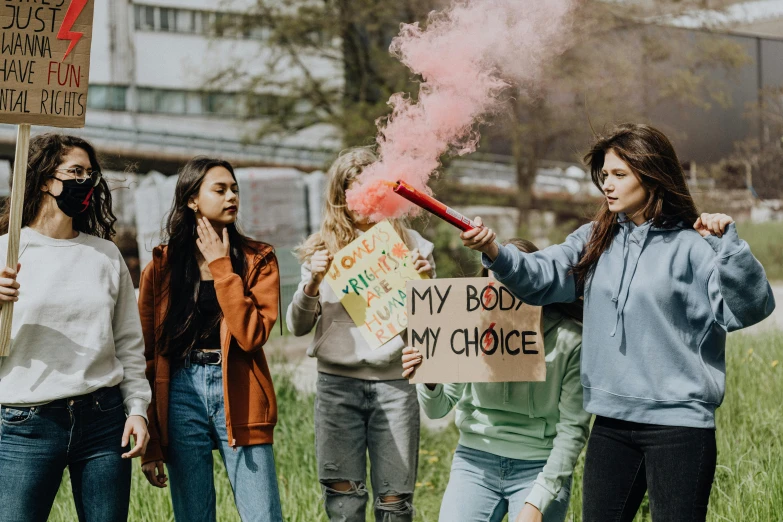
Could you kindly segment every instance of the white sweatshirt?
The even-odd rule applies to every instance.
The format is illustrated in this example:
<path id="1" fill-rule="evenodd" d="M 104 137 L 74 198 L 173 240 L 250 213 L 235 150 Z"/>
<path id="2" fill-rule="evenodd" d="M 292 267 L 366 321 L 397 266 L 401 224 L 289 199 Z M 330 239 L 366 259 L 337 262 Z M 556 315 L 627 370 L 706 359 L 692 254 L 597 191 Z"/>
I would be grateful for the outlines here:
<path id="1" fill-rule="evenodd" d="M 19 261 L 22 267 L 17 279 L 20 285 L 19 301 L 14 304 L 11 350 L 9 357 L 0 357 L 0 404 L 12 406 L 34 406 L 63 398 L 87 394 L 102 388 L 120 385 L 126 413 L 145 417 L 151 394 L 145 372 L 144 343 L 135 294 L 129 272 L 118 249 L 112 242 L 82 233 L 73 239 L 52 239 L 26 227 L 21 232 Z M 4 267 L 9 236 L 3 234 L 0 238 L 0 259 Z"/>

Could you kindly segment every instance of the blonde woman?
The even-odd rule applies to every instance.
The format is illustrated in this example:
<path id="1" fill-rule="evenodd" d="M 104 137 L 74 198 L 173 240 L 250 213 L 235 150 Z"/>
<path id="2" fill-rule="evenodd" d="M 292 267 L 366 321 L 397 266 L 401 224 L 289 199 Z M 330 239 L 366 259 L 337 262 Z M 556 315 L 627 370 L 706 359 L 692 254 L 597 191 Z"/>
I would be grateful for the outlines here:
<path id="1" fill-rule="evenodd" d="M 302 270 L 302 280 L 287 311 L 287 326 L 294 335 L 302 336 L 317 328 L 307 355 L 318 358 L 318 374 L 315 411 L 315 436 L 319 480 L 324 492 L 325 509 L 330 520 L 349 522 L 364 521 L 368 492 L 366 485 L 366 456 L 369 452 L 375 520 L 411 521 L 413 517 L 412 500 L 416 475 L 420 421 L 415 387 L 400 377 L 401 354 L 406 342 L 401 335 L 376 349 L 371 349 L 333 291 L 321 283 L 331 264 L 333 255 L 373 226 L 367 219 L 351 212 L 346 206 L 345 193 L 365 167 L 378 159 L 370 148 L 353 148 L 342 152 L 329 170 L 325 209 L 320 232 L 312 235 L 298 249 Z M 415 269 L 434 278 L 433 245 L 397 219 L 391 222 L 412 253 Z"/>

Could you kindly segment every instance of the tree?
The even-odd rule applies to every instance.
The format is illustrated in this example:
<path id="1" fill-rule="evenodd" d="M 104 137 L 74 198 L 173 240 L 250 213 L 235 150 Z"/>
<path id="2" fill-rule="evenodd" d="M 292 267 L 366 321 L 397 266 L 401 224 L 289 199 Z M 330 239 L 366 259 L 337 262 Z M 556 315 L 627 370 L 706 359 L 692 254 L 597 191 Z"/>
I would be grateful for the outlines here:
<path id="1" fill-rule="evenodd" d="M 754 137 L 735 144 L 735 149 L 732 155 L 712 167 L 712 174 L 720 188 L 748 188 L 756 196 L 763 199 L 783 199 L 783 88 L 764 89 L 760 97 L 760 103 L 748 110 L 747 116 L 751 121 L 758 122 L 764 139 Z"/>
<path id="2" fill-rule="evenodd" d="M 663 127 L 668 134 L 678 137 L 678 130 L 661 125 L 653 117 L 663 104 L 709 109 L 714 103 L 724 107 L 731 103 L 726 81 L 716 81 L 716 72 L 730 78 L 750 59 L 740 46 L 717 35 L 693 33 L 653 23 L 654 15 L 673 14 L 693 5 L 676 1 L 655 2 L 651 8 L 632 3 L 611 3 L 591 0 L 583 3 L 575 16 L 574 32 L 581 35 L 571 48 L 551 64 L 543 81 L 526 96 L 516 93 L 508 98 L 509 115 L 485 135 L 487 148 L 504 150 L 513 155 L 516 163 L 520 225 L 524 222 L 533 202 L 531 190 L 540 161 L 549 158 L 569 158 L 578 162 L 591 141 L 593 132 L 601 132 L 608 124 L 629 121 L 650 122 Z"/>
<path id="3" fill-rule="evenodd" d="M 335 128 L 345 146 L 370 144 L 376 133 L 375 120 L 388 112 L 386 102 L 394 92 L 416 92 L 417 87 L 406 68 L 390 55 L 388 50 L 391 40 L 398 32 L 400 23 L 423 19 L 437 0 L 404 0 L 392 2 L 381 0 L 257 0 L 254 6 L 239 21 L 242 31 L 257 31 L 268 35 L 260 44 L 265 56 L 263 73 L 249 72 L 237 63 L 223 64 L 211 77 L 209 84 L 223 86 L 231 84 L 250 94 L 268 92 L 280 94 L 276 113 L 266 118 L 257 130 L 256 138 L 295 133 L 317 125 L 326 125 Z"/>
<path id="4" fill-rule="evenodd" d="M 573 22 L 574 46 L 550 64 L 541 84 L 509 92 L 507 117 L 497 117 L 485 134 L 484 149 L 513 155 L 516 163 L 520 221 L 524 221 L 532 203 L 531 189 L 539 163 L 544 158 L 577 158 L 591 140 L 591 125 L 598 130 L 610 121 L 649 121 L 662 104 L 707 108 L 713 104 L 730 104 L 724 82 L 714 81 L 715 70 L 730 75 L 749 59 L 741 48 L 727 40 L 707 34 L 699 35 L 657 24 L 669 17 L 694 8 L 715 8 L 730 3 L 722 0 L 675 0 L 614 2 L 587 0 L 579 3 Z M 267 57 L 265 74 L 245 74 L 237 64 L 228 64 L 215 74 L 214 81 L 235 82 L 248 92 L 283 92 L 278 112 L 261 124 L 256 137 L 294 133 L 320 124 L 336 129 L 344 145 L 371 144 L 376 133 L 375 120 L 388 114 L 387 100 L 393 92 L 407 92 L 416 97 L 416 80 L 387 50 L 401 22 L 426 21 L 426 13 L 438 5 L 438 0 L 388 2 L 383 0 L 258 0 L 243 22 L 266 30 L 270 36 L 262 44 Z M 341 71 L 337 82 L 333 70 Z"/>

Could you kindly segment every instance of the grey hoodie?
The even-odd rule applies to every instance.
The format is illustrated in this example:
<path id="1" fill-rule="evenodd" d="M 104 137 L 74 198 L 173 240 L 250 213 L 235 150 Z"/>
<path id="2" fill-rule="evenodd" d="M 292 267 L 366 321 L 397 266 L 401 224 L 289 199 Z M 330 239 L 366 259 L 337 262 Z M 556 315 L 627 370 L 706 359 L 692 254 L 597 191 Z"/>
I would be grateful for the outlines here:
<path id="1" fill-rule="evenodd" d="M 729 225 L 721 239 L 713 235 L 703 238 L 690 227 L 667 229 L 653 227 L 649 222 L 637 227 L 624 221 L 607 251 L 602 254 L 584 291 L 585 308 L 581 370 L 585 410 L 598 415 L 640 423 L 707 428 L 715 427 L 714 412 L 723 400 L 725 388 L 725 333 L 755 324 L 773 313 L 775 301 L 763 268 L 752 254 L 746 242 L 739 239 L 735 224 Z M 531 254 L 523 254 L 514 247 L 503 247 L 493 263 L 485 255 L 482 262 L 514 293 L 529 303 L 537 305 L 574 301 L 579 295 L 571 269 L 580 259 L 591 234 L 592 222 L 572 233 L 565 242 Z"/>
<path id="2" fill-rule="evenodd" d="M 312 297 L 304 294 L 304 287 L 312 275 L 306 262 L 301 268 L 302 280 L 287 310 L 286 321 L 289 331 L 297 336 L 307 335 L 316 326 L 314 338 L 307 352 L 309 356 L 318 358 L 318 370 L 325 373 L 367 380 L 390 380 L 401 379 L 401 353 L 406 344 L 404 333 L 395 337 L 377 349 L 371 349 L 347 312 L 340 302 L 338 297 L 326 283 L 320 285 L 319 296 Z M 433 278 L 435 265 L 432 254 L 435 245 L 424 239 L 417 231 L 407 230 L 411 240 L 433 267 Z"/>

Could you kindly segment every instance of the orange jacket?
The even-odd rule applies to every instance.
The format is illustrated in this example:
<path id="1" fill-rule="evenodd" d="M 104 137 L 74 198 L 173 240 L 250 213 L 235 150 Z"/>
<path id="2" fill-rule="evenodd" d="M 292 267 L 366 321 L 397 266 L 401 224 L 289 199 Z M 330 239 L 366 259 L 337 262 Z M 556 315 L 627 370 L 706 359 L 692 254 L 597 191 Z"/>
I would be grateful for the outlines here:
<path id="1" fill-rule="evenodd" d="M 229 257 L 218 258 L 209 264 L 223 318 L 220 324 L 224 400 L 227 434 L 231 447 L 273 443 L 273 430 L 277 420 L 276 398 L 267 362 L 262 349 L 277 318 L 279 294 L 279 274 L 277 261 L 272 246 L 256 242 L 257 252 L 247 252 L 248 274 L 245 285 L 239 275 L 235 274 Z M 145 343 L 146 373 L 152 389 L 152 398 L 148 411 L 150 440 L 142 463 L 165 460 L 168 443 L 168 403 L 170 376 L 169 359 L 161 354 L 162 348 L 158 335 L 168 307 L 168 283 L 166 246 L 154 248 L 152 260 L 143 271 L 140 285 L 139 306 Z"/>

